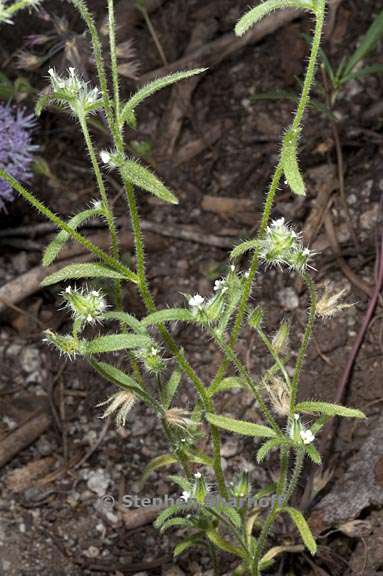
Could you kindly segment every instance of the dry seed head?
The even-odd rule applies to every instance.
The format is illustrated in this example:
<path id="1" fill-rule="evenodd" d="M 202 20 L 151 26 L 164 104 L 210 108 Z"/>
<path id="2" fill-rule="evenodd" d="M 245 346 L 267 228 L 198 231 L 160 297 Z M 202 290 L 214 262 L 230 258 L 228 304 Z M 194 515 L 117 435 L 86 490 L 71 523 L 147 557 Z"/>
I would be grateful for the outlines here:
<path id="1" fill-rule="evenodd" d="M 192 415 L 188 411 L 181 408 L 171 408 L 165 412 L 164 418 L 169 426 L 177 427 L 183 430 L 187 430 L 190 426 L 194 424 L 190 416 Z"/>
<path id="2" fill-rule="evenodd" d="M 317 303 L 316 310 L 317 315 L 323 318 L 330 318 L 345 309 L 349 308 L 353 306 L 353 304 L 346 304 L 339 302 L 347 291 L 347 287 L 338 292 L 331 293 L 331 290 L 329 282 L 326 282 L 324 286 L 323 294 Z"/>
<path id="3" fill-rule="evenodd" d="M 128 415 L 132 408 L 134 404 L 136 399 L 133 393 L 129 391 L 121 391 L 114 394 L 109 398 L 105 401 L 96 406 L 103 406 L 109 404 L 105 410 L 101 418 L 106 418 L 112 415 L 115 415 L 115 420 L 117 427 L 125 427 Z"/>
<path id="4" fill-rule="evenodd" d="M 270 374 L 266 374 L 263 380 L 263 384 L 269 396 L 270 403 L 274 409 L 277 414 L 281 416 L 288 416 L 290 407 L 290 391 L 288 386 L 286 382 L 278 376 Z"/>
<path id="5" fill-rule="evenodd" d="M 272 341 L 273 348 L 278 355 L 282 355 L 286 354 L 288 350 L 289 330 L 289 326 L 287 322 L 283 321 L 280 326 L 273 338 Z"/>

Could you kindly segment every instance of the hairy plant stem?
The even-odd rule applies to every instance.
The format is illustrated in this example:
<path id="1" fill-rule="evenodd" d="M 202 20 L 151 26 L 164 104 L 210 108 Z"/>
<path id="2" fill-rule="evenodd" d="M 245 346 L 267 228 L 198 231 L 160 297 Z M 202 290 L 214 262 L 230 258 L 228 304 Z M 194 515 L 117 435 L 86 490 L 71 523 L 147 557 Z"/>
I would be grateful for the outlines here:
<path id="1" fill-rule="evenodd" d="M 245 367 L 239 359 L 234 351 L 229 344 L 226 344 L 222 337 L 218 335 L 214 330 L 209 330 L 210 333 L 218 345 L 224 353 L 227 360 L 235 366 L 240 375 L 251 389 L 256 399 L 263 416 L 273 429 L 279 436 L 282 436 L 282 432 L 280 428 L 269 409 L 263 400 L 262 396 Z"/>
<path id="2" fill-rule="evenodd" d="M 110 55 L 112 75 L 113 88 L 114 98 L 114 109 L 117 126 L 119 126 L 120 120 L 120 100 L 119 89 L 118 70 L 117 61 L 116 46 L 115 23 L 114 4 L 114 0 L 108 0 L 108 27 L 109 37 Z"/>
<path id="3" fill-rule="evenodd" d="M 110 233 L 112 245 L 112 255 L 114 259 L 119 260 L 119 249 L 117 231 L 114 220 L 112 211 L 106 191 L 102 175 L 94 149 L 93 143 L 87 125 L 86 118 L 80 114 L 79 119 L 80 125 L 83 133 L 94 172 L 105 212 L 107 224 Z M 117 279 L 114 284 L 115 286 L 115 297 L 117 308 L 122 309 L 121 282 Z"/>
<path id="4" fill-rule="evenodd" d="M 308 273 L 303 273 L 303 278 L 309 291 L 310 297 L 310 307 L 308 313 L 308 317 L 301 345 L 298 354 L 291 386 L 290 407 L 290 416 L 293 417 L 295 410 L 297 396 L 299 383 L 299 379 L 308 346 L 312 333 L 315 320 L 317 298 L 315 285 Z"/>
<path id="5" fill-rule="evenodd" d="M 259 565 L 266 542 L 271 529 L 277 516 L 280 512 L 288 503 L 298 484 L 303 465 L 304 457 L 304 450 L 298 450 L 296 454 L 296 458 L 293 472 L 287 489 L 283 497 L 283 503 L 281 507 L 277 498 L 275 501 L 273 507 L 266 519 L 258 539 L 256 553 L 254 559 L 254 576 L 259 576 L 261 573 Z M 287 472 L 287 460 L 284 458 L 284 466 L 283 471 L 285 475 Z"/>

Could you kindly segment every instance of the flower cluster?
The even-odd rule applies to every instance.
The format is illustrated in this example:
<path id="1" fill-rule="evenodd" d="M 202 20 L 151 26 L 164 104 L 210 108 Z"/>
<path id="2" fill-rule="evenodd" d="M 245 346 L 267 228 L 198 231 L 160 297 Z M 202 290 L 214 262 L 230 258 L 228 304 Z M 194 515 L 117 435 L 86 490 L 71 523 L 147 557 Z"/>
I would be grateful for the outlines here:
<path id="1" fill-rule="evenodd" d="M 72 111 L 77 115 L 82 114 L 86 114 L 95 110 L 101 102 L 99 89 L 97 87 L 89 88 L 88 83 L 79 77 L 75 69 L 71 66 L 66 77 L 60 75 L 52 68 L 48 70 L 52 91 L 52 99 L 56 100 L 59 104 L 69 106 Z"/>
<path id="2" fill-rule="evenodd" d="M 31 178 L 31 171 L 30 169 L 33 158 L 33 153 L 38 147 L 32 144 L 31 130 L 34 125 L 33 115 L 27 115 L 20 109 L 13 110 L 11 107 L 0 105 L 0 167 L 12 176 L 19 181 L 26 182 Z M 5 202 L 13 200 L 13 190 L 7 182 L 0 180 L 0 210 L 5 209 Z"/>
<path id="3" fill-rule="evenodd" d="M 299 414 L 294 414 L 294 417 L 290 425 L 289 434 L 292 439 L 296 442 L 301 443 L 305 445 L 308 445 L 314 442 L 315 438 L 314 434 L 310 429 L 306 429 L 304 425 L 301 423 Z"/>
<path id="4" fill-rule="evenodd" d="M 57 349 L 59 350 L 60 354 L 67 356 L 72 361 L 75 357 L 84 352 L 84 342 L 80 340 L 74 336 L 70 335 L 61 335 L 54 332 L 50 330 L 45 330 L 45 337 L 43 341 L 53 345 Z"/>
<path id="5" fill-rule="evenodd" d="M 93 290 L 89 291 L 84 289 L 78 289 L 68 286 L 62 294 L 66 307 L 71 313 L 74 319 L 84 323 L 94 324 L 102 319 L 102 316 L 107 307 L 104 295 L 100 290 Z"/>
<path id="6" fill-rule="evenodd" d="M 267 265 L 275 265 L 280 266 L 287 265 L 293 270 L 302 272 L 307 268 L 309 260 L 314 255 L 311 251 L 303 246 L 300 235 L 287 225 L 283 217 L 274 221 L 268 226 L 264 237 L 259 243 L 259 248 L 260 256 Z"/>
<path id="7" fill-rule="evenodd" d="M 159 347 L 154 346 L 149 346 L 149 347 L 137 350 L 135 354 L 138 360 L 142 362 L 145 369 L 149 374 L 153 374 L 157 375 L 161 373 L 166 367 L 166 363 L 163 357 L 161 356 Z"/>

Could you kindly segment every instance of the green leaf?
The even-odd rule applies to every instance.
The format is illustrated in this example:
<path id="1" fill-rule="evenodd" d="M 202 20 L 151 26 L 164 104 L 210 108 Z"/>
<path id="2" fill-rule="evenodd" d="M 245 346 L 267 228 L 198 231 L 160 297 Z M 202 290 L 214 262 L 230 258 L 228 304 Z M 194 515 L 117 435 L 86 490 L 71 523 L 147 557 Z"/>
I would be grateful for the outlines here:
<path id="1" fill-rule="evenodd" d="M 99 264 L 89 263 L 78 263 L 69 265 L 54 273 L 48 276 L 41 282 L 41 286 L 46 287 L 62 281 L 66 281 L 76 279 L 98 278 L 117 279 L 126 279 L 126 276 L 116 271 Z M 129 279 L 133 282 L 137 283 L 137 276 L 133 272 Z"/>
<path id="2" fill-rule="evenodd" d="M 170 506 L 159 514 L 153 525 L 155 528 L 160 529 L 167 520 L 173 516 L 181 512 L 184 512 L 188 507 L 187 503 L 182 504 L 174 504 Z"/>
<path id="3" fill-rule="evenodd" d="M 233 376 L 225 378 L 219 382 L 215 387 L 211 386 L 208 390 L 208 393 L 210 397 L 218 393 L 224 392 L 229 390 L 236 389 L 245 388 L 246 386 L 245 382 L 241 378 Z"/>
<path id="4" fill-rule="evenodd" d="M 234 418 L 207 413 L 206 417 L 209 423 L 219 428 L 247 436 L 260 437 L 268 437 L 273 438 L 277 436 L 275 431 L 265 426 L 245 421 L 233 419 Z"/>
<path id="5" fill-rule="evenodd" d="M 349 76 L 352 72 L 357 64 L 370 52 L 373 50 L 383 35 L 383 10 L 381 10 L 374 20 L 372 24 L 363 38 L 358 47 L 348 61 L 342 75 L 342 78 Z"/>
<path id="6" fill-rule="evenodd" d="M 295 92 L 281 89 L 276 89 L 268 91 L 261 93 L 252 95 L 250 99 L 251 102 L 256 102 L 260 100 L 270 100 L 274 101 L 285 100 L 289 100 L 295 102 L 299 100 L 298 96 Z"/>
<path id="7" fill-rule="evenodd" d="M 331 416 L 322 415 L 322 416 L 317 419 L 311 426 L 311 430 L 314 435 L 316 435 L 327 423 L 331 418 Z"/>
<path id="8" fill-rule="evenodd" d="M 187 528 L 192 528 L 193 524 L 189 519 L 180 517 L 174 517 L 176 518 L 171 518 L 164 522 L 161 527 L 160 532 L 162 533 L 166 531 L 168 529 L 175 526 Z"/>
<path id="9" fill-rule="evenodd" d="M 172 465 L 172 464 L 177 463 L 177 458 L 170 454 L 164 454 L 154 458 L 148 463 L 143 472 L 140 482 L 141 486 L 142 486 L 150 475 L 159 468 Z"/>
<path id="10" fill-rule="evenodd" d="M 269 440 L 263 444 L 259 450 L 258 450 L 256 458 L 257 458 L 257 462 L 260 463 L 263 461 L 270 451 L 274 449 L 283 445 L 287 446 L 290 444 L 287 440 L 276 438 Z"/>
<path id="11" fill-rule="evenodd" d="M 305 195 L 305 187 L 303 179 L 299 169 L 297 156 L 298 150 L 297 151 L 298 144 L 299 130 L 289 129 L 284 137 L 282 150 L 281 159 L 284 172 L 287 182 L 293 192 L 298 195 L 303 196 Z"/>
<path id="12" fill-rule="evenodd" d="M 137 333 L 142 334 L 146 334 L 146 329 L 142 325 L 140 321 L 129 313 L 120 311 L 110 311 L 103 314 L 101 319 L 104 320 L 117 321 L 126 325 Z"/>
<path id="13" fill-rule="evenodd" d="M 172 373 L 169 379 L 163 388 L 161 392 L 161 397 L 164 409 L 168 409 L 169 408 L 174 397 L 176 393 L 182 377 L 182 373 L 179 369 L 175 369 Z"/>
<path id="14" fill-rule="evenodd" d="M 199 544 L 201 544 L 200 537 L 196 536 L 183 541 L 176 545 L 176 546 L 173 553 L 173 557 L 175 558 L 180 555 L 188 549 Z"/>
<path id="15" fill-rule="evenodd" d="M 312 534 L 311 530 L 301 512 L 296 509 L 291 507 L 288 507 L 284 509 L 288 513 L 298 529 L 300 533 L 302 539 L 305 545 L 313 556 L 317 550 L 317 546 L 314 538 Z"/>
<path id="16" fill-rule="evenodd" d="M 320 413 L 327 416 L 337 416 L 355 418 L 366 418 L 365 414 L 361 411 L 357 409 L 349 408 L 331 403 L 310 401 L 306 401 L 297 404 L 296 409 L 297 412 L 312 413 Z"/>
<path id="17" fill-rule="evenodd" d="M 162 200 L 172 204 L 178 204 L 178 200 L 174 194 L 160 181 L 158 177 L 153 174 L 146 168 L 142 166 L 137 162 L 133 160 L 125 160 L 121 168 L 123 177 L 136 186 L 146 191 L 151 193 Z"/>
<path id="18" fill-rule="evenodd" d="M 224 506 L 226 507 L 222 507 L 222 512 L 230 521 L 236 528 L 240 528 L 242 524 L 242 519 L 240 515 L 233 507 L 229 506 Z"/>
<path id="19" fill-rule="evenodd" d="M 244 35 L 250 28 L 256 24 L 267 15 L 276 9 L 291 8 L 295 8 L 307 10 L 313 10 L 313 6 L 312 3 L 305 0 L 267 0 L 246 13 L 239 21 L 235 27 L 235 33 L 238 37 Z"/>
<path id="20" fill-rule="evenodd" d="M 305 451 L 311 460 L 316 464 L 320 465 L 321 463 L 321 458 L 320 454 L 313 444 L 312 444 L 305 445 Z"/>
<path id="21" fill-rule="evenodd" d="M 42 262 L 43 266 L 49 266 L 57 257 L 59 253 L 66 243 L 70 238 L 70 235 L 65 230 L 61 230 L 48 245 L 44 252 Z M 101 208 L 100 209 L 90 208 L 77 214 L 68 221 L 68 226 L 75 230 L 86 221 L 97 216 L 101 216 L 103 212 Z"/>
<path id="22" fill-rule="evenodd" d="M 134 112 L 137 106 L 143 102 L 144 100 L 160 90 L 181 80 L 188 78 L 206 71 L 205 67 L 196 69 L 181 71 L 153 80 L 138 90 L 128 101 L 123 107 L 120 120 L 122 125 L 127 121 L 130 125 L 135 124 L 135 119 Z"/>
<path id="23" fill-rule="evenodd" d="M 85 353 L 90 355 L 95 354 L 111 352 L 128 349 L 144 348 L 152 344 L 153 342 L 151 338 L 147 336 L 134 334 L 115 334 L 113 335 L 105 335 L 86 342 L 85 349 Z"/>
<path id="24" fill-rule="evenodd" d="M 157 408 L 156 404 L 142 387 L 131 377 L 112 365 L 104 362 L 98 362 L 94 360 L 90 360 L 90 364 L 102 377 L 123 389 L 129 390 L 133 392 L 146 403 L 151 406 Z"/>
<path id="25" fill-rule="evenodd" d="M 344 79 L 343 83 L 347 82 L 350 80 L 357 80 L 364 77 L 376 74 L 383 74 L 383 64 L 371 64 L 373 65 L 366 66 L 362 68 L 354 73 L 351 74 Z"/>
<path id="26" fill-rule="evenodd" d="M 51 99 L 50 95 L 48 94 L 44 94 L 40 95 L 36 103 L 35 108 L 35 113 L 37 117 L 39 117 L 44 109 L 48 106 Z"/>
<path id="27" fill-rule="evenodd" d="M 193 316 L 189 310 L 184 308 L 169 308 L 171 309 L 166 309 L 155 312 L 142 319 L 141 324 L 146 327 L 172 321 L 193 321 Z"/>
<path id="28" fill-rule="evenodd" d="M 189 481 L 185 478 L 181 476 L 175 475 L 169 475 L 166 479 L 170 480 L 175 483 L 184 491 L 191 491 L 191 485 Z"/>
<path id="29" fill-rule="evenodd" d="M 216 546 L 222 550 L 229 553 L 234 555 L 243 559 L 246 557 L 245 553 L 239 548 L 233 545 L 222 537 L 216 530 L 211 529 L 206 532 L 207 538 Z"/>
<path id="30" fill-rule="evenodd" d="M 252 239 L 254 240 L 249 240 L 242 243 L 238 245 L 231 251 L 230 256 L 231 259 L 236 259 L 240 257 L 247 252 L 252 250 L 256 250 L 258 243 L 258 239 Z"/>

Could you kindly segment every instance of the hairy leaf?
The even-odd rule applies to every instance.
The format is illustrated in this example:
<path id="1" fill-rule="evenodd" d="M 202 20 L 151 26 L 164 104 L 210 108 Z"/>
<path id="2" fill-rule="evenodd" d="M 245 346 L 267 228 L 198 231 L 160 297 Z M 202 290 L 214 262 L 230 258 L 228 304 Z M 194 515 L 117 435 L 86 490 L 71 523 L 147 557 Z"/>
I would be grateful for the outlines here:
<path id="1" fill-rule="evenodd" d="M 302 539 L 305 545 L 313 556 L 317 550 L 317 546 L 315 540 L 313 536 L 310 528 L 301 512 L 296 509 L 291 507 L 288 507 L 284 509 L 288 513 L 298 529 L 300 533 Z"/>
<path id="2" fill-rule="evenodd" d="M 313 444 L 307 444 L 309 445 L 305 445 L 305 452 L 314 463 L 320 465 L 321 463 L 321 458 L 320 454 Z"/>
<path id="3" fill-rule="evenodd" d="M 166 309 L 155 312 L 149 315 L 142 320 L 141 324 L 146 327 L 172 321 L 193 321 L 193 316 L 189 310 L 184 308 L 169 308 L 171 309 Z"/>
<path id="4" fill-rule="evenodd" d="M 130 390 L 150 406 L 155 407 L 155 404 L 148 393 L 131 377 L 112 365 L 104 362 L 98 362 L 94 360 L 90 360 L 91 365 L 103 378 L 124 389 Z"/>
<path id="5" fill-rule="evenodd" d="M 214 395 L 218 393 L 223 392 L 234 389 L 246 388 L 246 384 L 243 379 L 235 376 L 231 376 L 223 379 L 215 386 L 211 386 L 208 390 L 208 394 L 212 397 Z"/>
<path id="6" fill-rule="evenodd" d="M 49 266 L 57 257 L 59 253 L 64 246 L 66 242 L 70 239 L 70 235 L 62 229 L 48 245 L 44 252 L 42 262 L 43 266 Z M 86 221 L 97 216 L 102 215 L 103 212 L 101 208 L 90 208 L 77 214 L 68 221 L 68 226 L 75 230 Z"/>
<path id="7" fill-rule="evenodd" d="M 319 413 L 328 416 L 336 416 L 356 418 L 366 418 L 365 414 L 361 411 L 357 409 L 349 408 L 331 403 L 311 401 L 305 401 L 297 404 L 296 409 L 297 412 L 312 413 Z"/>
<path id="8" fill-rule="evenodd" d="M 124 161 L 121 170 L 124 178 L 136 186 L 146 191 L 151 193 L 162 200 L 172 204 L 178 204 L 178 200 L 174 194 L 162 183 L 158 177 L 153 174 L 146 168 L 135 161 L 130 159 Z"/>
<path id="9" fill-rule="evenodd" d="M 206 532 L 206 535 L 211 542 L 216 546 L 222 550 L 229 553 L 241 558 L 244 559 L 246 556 L 243 550 L 235 546 L 223 538 L 216 530 L 211 529 Z"/>
<path id="10" fill-rule="evenodd" d="M 181 71 L 153 80 L 138 90 L 128 101 L 124 106 L 121 113 L 121 121 L 122 125 L 126 121 L 130 124 L 134 123 L 134 112 L 137 106 L 143 102 L 144 100 L 160 90 L 179 81 L 204 72 L 207 68 L 200 68 L 196 69 Z"/>
<path id="11" fill-rule="evenodd" d="M 182 377 L 182 373 L 179 369 L 175 369 L 172 373 L 169 379 L 166 383 L 161 392 L 161 396 L 163 405 L 165 409 L 169 408 L 174 397 L 176 393 Z"/>
<path id="12" fill-rule="evenodd" d="M 283 143 L 281 159 L 284 172 L 288 185 L 294 193 L 301 196 L 305 196 L 305 185 L 299 168 L 297 156 L 298 152 L 298 144 L 299 130 L 294 130 L 290 129 L 286 134 L 284 138 Z"/>
<path id="13" fill-rule="evenodd" d="M 172 465 L 172 464 L 177 463 L 177 458 L 171 454 L 164 454 L 154 458 L 148 463 L 143 472 L 140 482 L 141 486 L 142 486 L 150 475 L 159 468 Z"/>
<path id="14" fill-rule="evenodd" d="M 258 451 L 257 454 L 256 459 L 257 457 L 257 462 L 260 463 L 263 461 L 270 451 L 274 449 L 283 445 L 289 445 L 289 442 L 286 440 L 277 438 L 273 438 L 264 443 Z"/>
<path id="15" fill-rule="evenodd" d="M 190 538 L 183 541 L 176 545 L 176 546 L 173 553 L 173 557 L 175 558 L 190 548 L 197 545 L 201 544 L 200 538 L 199 536 L 195 536 L 195 537 Z"/>
<path id="16" fill-rule="evenodd" d="M 235 28 L 235 33 L 238 37 L 244 35 L 250 28 L 256 24 L 267 15 L 276 9 L 291 8 L 295 8 L 307 10 L 313 10 L 313 3 L 309 0 L 267 0 L 248 11 L 238 22 Z"/>
<path id="17" fill-rule="evenodd" d="M 113 335 L 107 335 L 96 338 L 86 343 L 85 353 L 90 355 L 95 354 L 111 352 L 127 349 L 145 348 L 153 343 L 151 338 L 147 336 L 135 334 L 115 334 Z"/>
<path id="18" fill-rule="evenodd" d="M 183 503 L 179 504 L 174 504 L 170 506 L 166 509 L 161 512 L 157 518 L 154 523 L 154 528 L 160 529 L 166 521 L 180 512 L 184 512 L 187 508 L 187 503 Z"/>
<path id="19" fill-rule="evenodd" d="M 66 281 L 76 279 L 103 278 L 108 279 L 126 279 L 126 276 L 101 264 L 89 263 L 80 263 L 76 264 L 73 264 L 66 266 L 60 270 L 46 277 L 41 283 L 43 287 L 55 284 L 62 281 Z M 136 276 L 132 271 L 130 280 L 136 283 L 138 278 Z"/>
<path id="20" fill-rule="evenodd" d="M 189 519 L 180 517 L 174 517 L 176 518 L 171 518 L 164 522 L 161 527 L 160 532 L 162 533 L 169 529 L 169 528 L 177 526 L 177 527 L 192 528 L 193 524 Z"/>
<path id="21" fill-rule="evenodd" d="M 116 311 L 105 312 L 100 319 L 104 320 L 117 321 L 121 323 L 126 325 L 137 333 L 146 334 L 146 330 L 138 319 L 133 316 L 129 313 L 116 310 Z"/>
<path id="22" fill-rule="evenodd" d="M 273 438 L 277 436 L 275 431 L 268 427 L 261 425 L 245 421 L 233 419 L 233 418 L 208 413 L 206 416 L 207 420 L 213 425 L 226 430 L 247 436 L 262 437 L 268 437 Z"/>
<path id="23" fill-rule="evenodd" d="M 258 239 L 254 239 L 252 240 L 245 241 L 238 245 L 231 251 L 230 256 L 231 259 L 236 259 L 240 257 L 247 252 L 252 250 L 256 250 L 258 243 Z"/>

